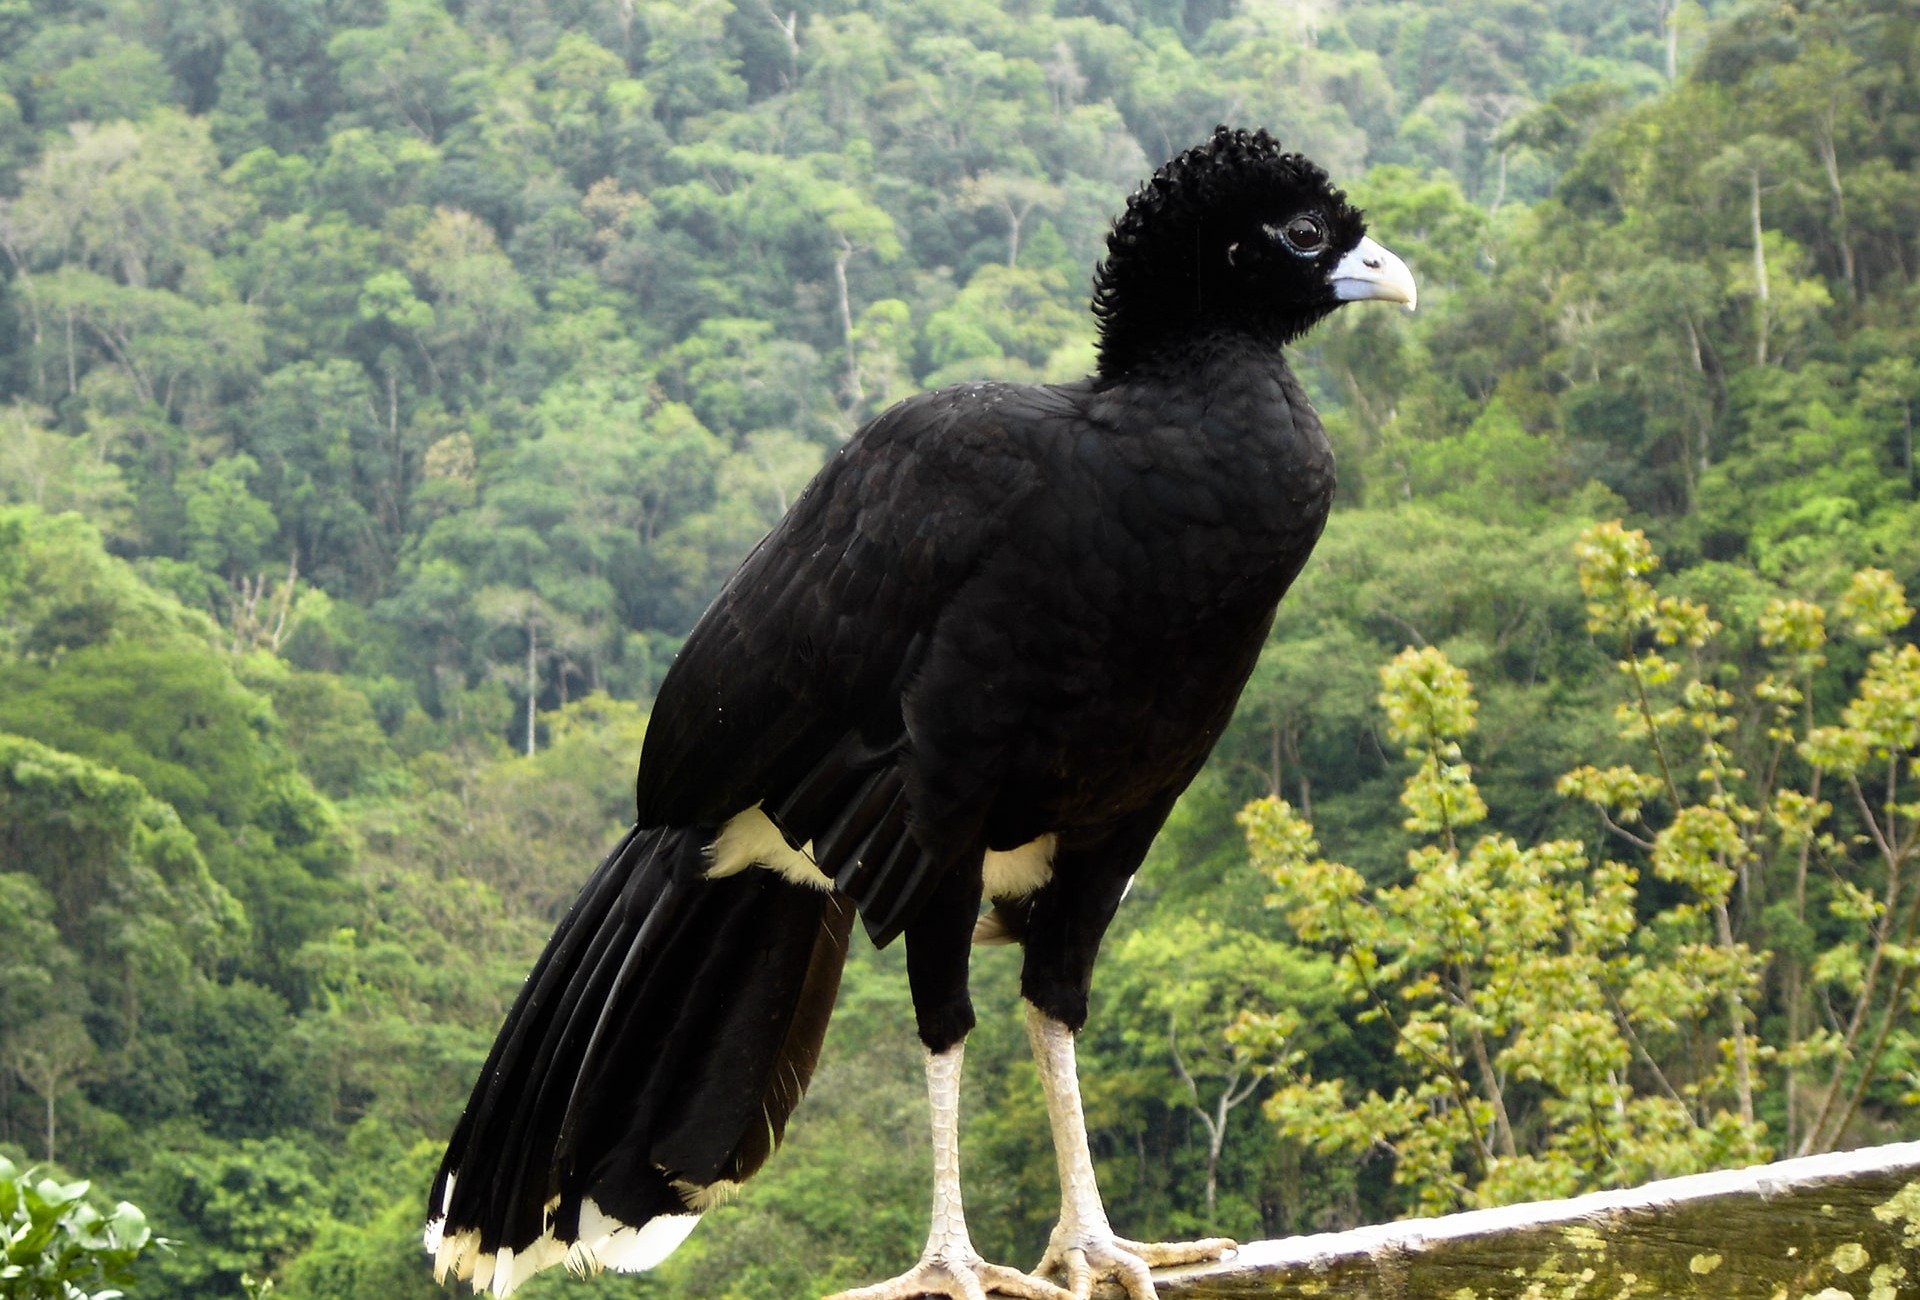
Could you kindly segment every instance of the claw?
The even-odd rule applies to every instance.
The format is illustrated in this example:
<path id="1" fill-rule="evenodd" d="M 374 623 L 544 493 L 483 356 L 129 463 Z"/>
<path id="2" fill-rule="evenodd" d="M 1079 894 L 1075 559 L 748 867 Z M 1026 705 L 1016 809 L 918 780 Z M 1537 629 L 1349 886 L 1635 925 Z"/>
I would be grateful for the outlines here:
<path id="1" fill-rule="evenodd" d="M 1091 1234 L 1070 1238 L 1058 1227 L 1034 1273 L 1037 1277 L 1063 1273 L 1071 1300 L 1090 1300 L 1095 1282 L 1109 1278 L 1120 1285 L 1130 1300 L 1155 1300 L 1157 1293 L 1149 1272 L 1151 1268 L 1218 1260 L 1238 1246 L 1232 1239 L 1213 1238 L 1190 1242 L 1142 1243 L 1109 1234 Z"/>
<path id="2" fill-rule="evenodd" d="M 988 1300 L 989 1294 L 1015 1297 L 1019 1300 L 1074 1300 L 1074 1295 L 1050 1282 L 1009 1267 L 992 1264 L 975 1255 L 970 1258 L 951 1259 L 940 1257 L 924 1258 L 912 1271 L 888 1281 L 837 1293 L 824 1300 L 906 1300 L 925 1296 L 946 1297 L 950 1300 Z"/>

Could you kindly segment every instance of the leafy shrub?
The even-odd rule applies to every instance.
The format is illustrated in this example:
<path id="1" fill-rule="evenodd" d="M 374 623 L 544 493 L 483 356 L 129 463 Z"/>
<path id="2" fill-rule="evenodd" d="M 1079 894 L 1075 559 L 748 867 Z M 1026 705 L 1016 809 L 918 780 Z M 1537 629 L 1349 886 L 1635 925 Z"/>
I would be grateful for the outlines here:
<path id="1" fill-rule="evenodd" d="M 31 1170 L 22 1172 L 9 1160 L 0 1156 L 0 1232 L 4 1232 L 4 1256 L 0 1258 L 0 1296 L 7 1300 L 110 1300 L 123 1294 L 116 1286 L 132 1281 L 131 1264 L 153 1240 L 143 1212 L 124 1200 L 104 1214 L 85 1200 L 90 1185 L 86 1180 L 63 1184 L 51 1178 L 33 1179 Z"/>

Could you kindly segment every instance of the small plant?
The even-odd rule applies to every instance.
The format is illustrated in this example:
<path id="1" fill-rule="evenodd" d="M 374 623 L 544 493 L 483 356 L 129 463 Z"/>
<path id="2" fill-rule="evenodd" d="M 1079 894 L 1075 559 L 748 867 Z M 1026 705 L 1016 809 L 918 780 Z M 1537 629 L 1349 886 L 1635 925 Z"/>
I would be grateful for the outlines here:
<path id="1" fill-rule="evenodd" d="M 104 1214 L 85 1200 L 91 1184 L 85 1181 L 62 1184 L 50 1178 L 32 1179 L 33 1170 L 21 1172 L 10 1160 L 0 1159 L 0 1300 L 110 1300 L 123 1294 L 117 1286 L 132 1281 L 132 1261 L 154 1240 L 142 1211 L 124 1200 Z"/>

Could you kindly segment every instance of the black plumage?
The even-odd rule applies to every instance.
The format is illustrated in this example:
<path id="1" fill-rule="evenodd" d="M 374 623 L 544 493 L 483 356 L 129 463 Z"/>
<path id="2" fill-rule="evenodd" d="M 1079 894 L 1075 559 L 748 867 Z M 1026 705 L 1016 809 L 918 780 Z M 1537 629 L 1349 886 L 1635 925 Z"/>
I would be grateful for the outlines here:
<path id="1" fill-rule="evenodd" d="M 431 1192 L 429 1242 L 442 1266 L 502 1295 L 538 1266 L 648 1267 L 680 1240 L 695 1215 L 769 1156 L 817 1058 L 854 915 L 880 945 L 904 934 L 916 1017 L 929 1053 L 954 1055 L 973 1022 L 965 971 L 974 934 L 1026 943 L 1021 991 L 1047 1024 L 1081 1026 L 1099 941 L 1152 838 L 1224 729 L 1281 599 L 1319 536 L 1335 486 L 1330 446 L 1279 349 L 1348 298 L 1412 299 L 1412 281 L 1318 168 L 1259 133 L 1222 130 L 1164 167 L 1130 199 L 1095 278 L 1100 370 L 1068 385 L 967 384 L 906 400 L 864 427 L 826 466 L 704 614 L 660 688 L 639 764 L 636 827 L 587 883 L 510 1012 Z M 950 1274 L 965 1265 L 964 1228 L 957 1247 L 928 1250 Z"/>

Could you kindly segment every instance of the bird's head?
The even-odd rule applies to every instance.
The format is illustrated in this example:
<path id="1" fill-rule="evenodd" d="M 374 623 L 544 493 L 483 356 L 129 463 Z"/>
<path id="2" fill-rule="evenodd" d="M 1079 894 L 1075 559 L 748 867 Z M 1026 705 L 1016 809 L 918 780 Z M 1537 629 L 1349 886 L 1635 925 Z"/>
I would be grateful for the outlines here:
<path id="1" fill-rule="evenodd" d="M 1100 324 L 1100 369 L 1108 377 L 1124 372 L 1167 347 L 1218 332 L 1239 333 L 1278 346 L 1295 339 L 1343 302 L 1372 298 L 1414 305 L 1416 286 L 1403 261 L 1367 237 L 1364 216 L 1310 159 L 1285 151 L 1265 132 L 1220 127 L 1206 140 L 1169 161 L 1132 196 L 1109 236 L 1107 257 L 1096 270 L 1093 307 Z"/>

